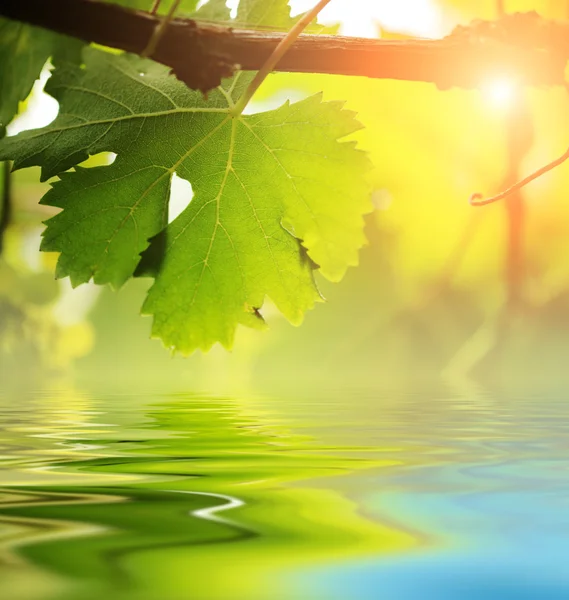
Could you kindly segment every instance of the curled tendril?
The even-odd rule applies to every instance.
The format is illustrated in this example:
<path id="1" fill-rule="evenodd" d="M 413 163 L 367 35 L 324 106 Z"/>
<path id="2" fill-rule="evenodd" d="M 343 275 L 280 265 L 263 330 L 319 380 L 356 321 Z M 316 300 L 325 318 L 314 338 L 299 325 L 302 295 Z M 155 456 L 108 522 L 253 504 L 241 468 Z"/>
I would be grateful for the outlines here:
<path id="1" fill-rule="evenodd" d="M 515 193 L 526 186 L 530 183 L 569 160 L 569 147 L 564 154 L 557 159 L 539 169 L 525 178 L 499 194 L 489 198 L 485 198 L 482 194 L 478 193 L 472 194 L 469 200 L 470 205 L 478 207 L 488 205 L 506 198 Z"/>

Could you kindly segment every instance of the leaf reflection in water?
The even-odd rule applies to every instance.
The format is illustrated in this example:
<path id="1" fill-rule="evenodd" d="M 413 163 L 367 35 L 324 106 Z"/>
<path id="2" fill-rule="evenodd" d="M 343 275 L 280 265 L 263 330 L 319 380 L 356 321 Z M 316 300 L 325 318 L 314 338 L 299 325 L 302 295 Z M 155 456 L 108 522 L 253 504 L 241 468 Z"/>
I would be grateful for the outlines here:
<path id="1" fill-rule="evenodd" d="M 417 544 L 416 536 L 381 520 L 369 519 L 343 489 L 331 483 L 353 474 L 402 464 L 366 448 L 329 446 L 310 435 L 296 433 L 270 402 L 180 395 L 164 398 L 131 396 L 96 399 L 68 390 L 63 393 L 31 395 L 24 403 L 0 402 L 5 417 L 3 495 L 0 512 L 5 571 L 14 572 L 15 564 L 30 585 L 0 582 L 0 591 L 9 590 L 11 600 L 88 600 L 104 596 L 108 599 L 179 599 L 266 598 L 267 590 L 279 589 L 286 599 L 289 574 L 301 565 L 343 561 L 372 554 L 404 550 Z M 41 584 L 42 576 L 55 580 L 52 586 Z"/>

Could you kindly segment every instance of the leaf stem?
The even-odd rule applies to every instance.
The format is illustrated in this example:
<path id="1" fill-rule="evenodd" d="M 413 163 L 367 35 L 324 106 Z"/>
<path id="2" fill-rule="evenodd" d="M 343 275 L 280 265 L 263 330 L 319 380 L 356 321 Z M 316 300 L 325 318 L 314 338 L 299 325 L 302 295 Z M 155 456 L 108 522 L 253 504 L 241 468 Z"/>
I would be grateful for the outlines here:
<path id="1" fill-rule="evenodd" d="M 232 116 L 240 116 L 255 93 L 266 78 L 274 69 L 277 64 L 304 30 L 318 15 L 321 11 L 331 0 L 321 0 L 300 19 L 279 43 L 257 73 L 243 94 L 239 99 L 231 111 Z"/>
<path id="2" fill-rule="evenodd" d="M 143 51 L 140 56 L 144 58 L 152 56 L 164 34 L 168 25 L 172 20 L 179 5 L 182 0 L 174 0 L 167 15 L 160 21 L 159 25 L 155 28 L 151 37 L 146 47 Z M 155 14 L 160 4 L 161 0 L 157 0 L 153 5 L 151 14 Z"/>
<path id="3" fill-rule="evenodd" d="M 150 14 L 155 15 L 161 3 L 161 0 L 154 0 L 153 4 L 150 11 Z"/>
<path id="4" fill-rule="evenodd" d="M 518 191 L 530 183 L 569 160 L 569 147 L 562 156 L 541 168 L 506 190 L 492 197 L 484 199 L 483 195 L 479 193 L 476 193 L 471 196 L 469 201 L 472 206 L 484 206 L 504 199 Z"/>

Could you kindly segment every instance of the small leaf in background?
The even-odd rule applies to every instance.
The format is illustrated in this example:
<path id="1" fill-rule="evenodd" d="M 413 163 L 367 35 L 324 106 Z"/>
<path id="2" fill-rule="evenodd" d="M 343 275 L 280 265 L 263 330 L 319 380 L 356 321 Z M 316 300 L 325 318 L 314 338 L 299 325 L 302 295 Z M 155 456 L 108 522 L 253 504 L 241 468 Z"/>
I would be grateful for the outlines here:
<path id="1" fill-rule="evenodd" d="M 126 8 L 150 12 L 154 5 L 154 0 L 104 0 L 105 2 L 122 6 Z M 182 0 L 179 5 L 176 12 L 177 15 L 191 15 L 195 10 L 200 0 Z M 175 0 L 161 0 L 156 13 L 162 15 L 167 13 Z"/>
<path id="2" fill-rule="evenodd" d="M 78 56 L 78 50 L 81 45 L 78 41 L 41 29 L 20 23 L 0 18 L 0 138 L 4 135 L 6 127 L 17 113 L 19 103 L 26 99 L 46 62 L 51 57 Z"/>

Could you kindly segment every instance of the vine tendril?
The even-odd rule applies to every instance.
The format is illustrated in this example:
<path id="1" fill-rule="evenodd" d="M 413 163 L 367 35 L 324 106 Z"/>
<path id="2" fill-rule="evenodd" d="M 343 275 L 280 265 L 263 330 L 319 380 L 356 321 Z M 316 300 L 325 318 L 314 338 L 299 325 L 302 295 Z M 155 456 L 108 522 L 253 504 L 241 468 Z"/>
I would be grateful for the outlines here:
<path id="1" fill-rule="evenodd" d="M 564 154 L 557 159 L 539 169 L 533 173 L 504 191 L 492 197 L 484 199 L 483 194 L 477 193 L 472 194 L 469 200 L 470 205 L 477 207 L 491 204 L 506 198 L 515 193 L 526 186 L 530 183 L 556 168 L 568 160 L 569 160 L 569 147 Z"/>

